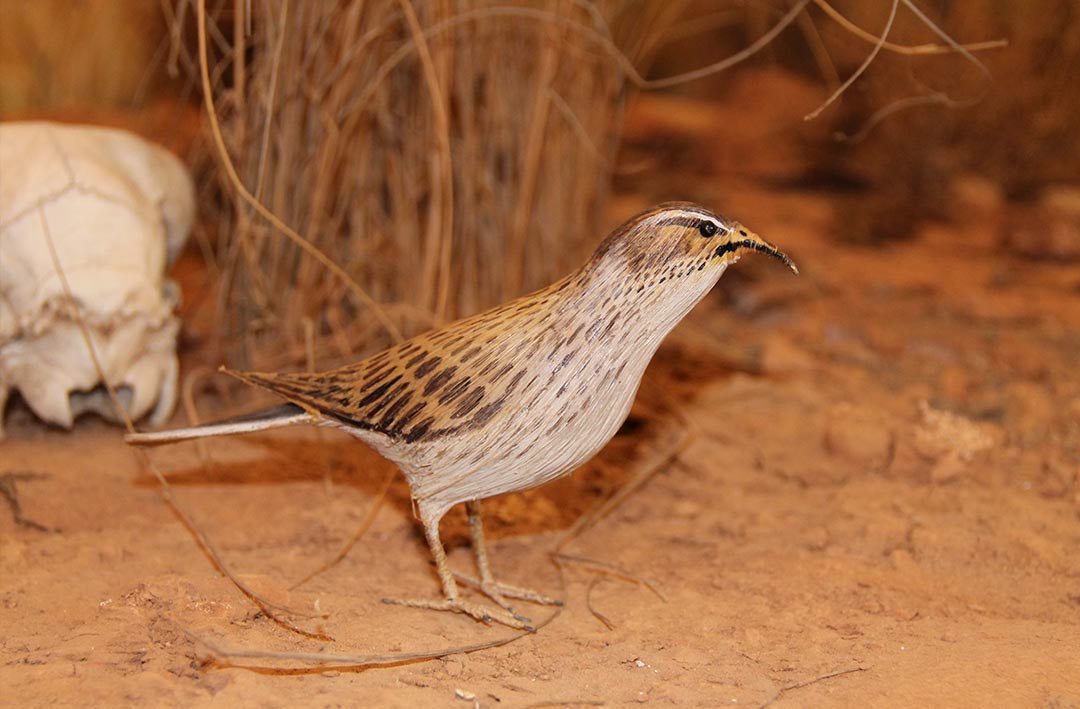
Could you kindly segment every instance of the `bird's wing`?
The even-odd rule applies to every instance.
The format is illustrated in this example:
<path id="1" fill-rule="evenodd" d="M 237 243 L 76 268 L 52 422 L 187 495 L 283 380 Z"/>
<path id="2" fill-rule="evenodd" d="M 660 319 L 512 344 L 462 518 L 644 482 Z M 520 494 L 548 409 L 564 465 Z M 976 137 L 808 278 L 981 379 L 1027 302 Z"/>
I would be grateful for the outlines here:
<path id="1" fill-rule="evenodd" d="M 245 382 L 271 391 L 316 417 L 333 419 L 363 429 L 375 429 L 369 404 L 389 392 L 389 387 L 383 387 L 383 383 L 395 383 L 401 379 L 397 358 L 388 355 L 388 351 L 343 368 L 318 373 L 277 373 L 237 371 L 222 368 L 223 371 Z"/>
<path id="2" fill-rule="evenodd" d="M 524 379 L 531 357 L 535 359 L 543 339 L 523 345 L 519 327 L 507 326 L 501 310 L 515 305 L 513 301 L 505 306 L 415 337 L 357 363 L 327 372 L 285 374 L 225 371 L 240 379 L 270 390 L 314 415 L 331 418 L 350 426 L 379 433 L 407 443 L 467 431 L 479 430 L 501 411 Z"/>

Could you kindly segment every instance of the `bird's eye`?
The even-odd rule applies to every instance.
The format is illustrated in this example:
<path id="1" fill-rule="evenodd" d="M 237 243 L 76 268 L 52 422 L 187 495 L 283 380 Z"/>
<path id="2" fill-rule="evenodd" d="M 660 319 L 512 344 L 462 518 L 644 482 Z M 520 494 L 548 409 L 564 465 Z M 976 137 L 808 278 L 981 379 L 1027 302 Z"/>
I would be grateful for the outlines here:
<path id="1" fill-rule="evenodd" d="M 699 225 L 699 231 L 703 237 L 708 238 L 714 236 L 718 231 L 718 227 L 713 221 L 702 220 Z"/>

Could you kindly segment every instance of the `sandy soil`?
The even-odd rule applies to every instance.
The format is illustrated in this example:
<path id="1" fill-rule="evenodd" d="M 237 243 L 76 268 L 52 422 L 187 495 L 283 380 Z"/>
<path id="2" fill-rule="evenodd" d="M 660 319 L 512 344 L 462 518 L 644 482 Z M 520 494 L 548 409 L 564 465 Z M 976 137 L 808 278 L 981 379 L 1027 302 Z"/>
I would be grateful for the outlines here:
<path id="1" fill-rule="evenodd" d="M 661 349 L 630 422 L 595 463 L 554 485 L 487 504 L 495 570 L 503 579 L 565 598 L 563 609 L 527 608 L 543 628 L 496 648 L 385 667 L 321 667 L 270 658 L 224 660 L 210 648 L 367 655 L 436 651 L 515 636 L 460 616 L 382 604 L 382 597 L 435 597 L 439 590 L 402 481 L 397 481 L 362 542 L 338 565 L 296 589 L 289 587 L 337 553 L 371 505 L 390 466 L 344 435 L 301 430 L 211 443 L 207 466 L 193 444 L 153 452 L 180 500 L 243 580 L 274 601 L 327 614 L 296 622 L 333 640 L 303 638 L 266 618 L 218 572 L 160 497 L 156 483 L 123 445 L 118 429 L 87 419 L 71 434 L 48 429 L 12 407 L 0 468 L 29 525 L 0 508 L 0 692 L 11 705 L 208 706 L 767 706 L 1080 706 L 1080 296 L 1080 265 L 1021 260 L 1003 248 L 993 225 L 933 226 L 881 250 L 846 246 L 826 236 L 837 222 L 826 196 L 784 194 L 719 179 L 686 196 L 727 206 L 792 254 L 804 271 L 797 280 L 767 259 L 746 257 Z M 622 568 L 626 578 L 588 563 L 553 564 L 550 552 L 573 524 L 621 486 L 652 469 L 652 475 L 607 517 L 569 542 L 565 553 Z M 443 526 L 455 567 L 472 571 L 463 515 L 456 511 Z M 622 200 L 614 209 L 624 215 L 651 195 Z M 690 442 L 670 461 L 663 458 L 684 438 Z"/>

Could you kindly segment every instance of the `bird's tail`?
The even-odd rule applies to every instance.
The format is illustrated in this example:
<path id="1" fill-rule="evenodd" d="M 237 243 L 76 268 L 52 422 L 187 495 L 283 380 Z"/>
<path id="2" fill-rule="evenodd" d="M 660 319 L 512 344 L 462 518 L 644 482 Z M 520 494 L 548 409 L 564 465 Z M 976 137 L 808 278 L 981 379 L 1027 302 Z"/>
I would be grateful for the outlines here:
<path id="1" fill-rule="evenodd" d="M 164 431 L 131 433 L 125 436 L 125 441 L 130 444 L 143 446 L 158 445 L 199 438 L 253 432 L 312 422 L 316 419 L 297 405 L 290 403 L 210 424 Z"/>

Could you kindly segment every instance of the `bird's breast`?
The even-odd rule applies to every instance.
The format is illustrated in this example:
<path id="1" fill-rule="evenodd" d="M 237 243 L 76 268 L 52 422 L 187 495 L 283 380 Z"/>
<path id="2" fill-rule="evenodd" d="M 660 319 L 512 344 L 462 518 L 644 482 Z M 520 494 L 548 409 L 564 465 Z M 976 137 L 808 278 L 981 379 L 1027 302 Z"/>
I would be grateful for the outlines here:
<path id="1" fill-rule="evenodd" d="M 384 454 L 398 461 L 409 480 L 415 497 L 432 505 L 448 507 L 462 501 L 536 487 L 564 475 L 588 460 L 610 440 L 627 416 L 642 375 L 656 347 L 637 327 L 618 327 L 623 315 L 614 312 L 603 318 L 582 318 L 548 330 L 524 352 L 514 366 L 516 385 L 495 414 L 483 422 L 409 448 L 399 460 L 392 450 Z M 497 389 L 489 393 L 495 402 L 506 396 Z"/>

